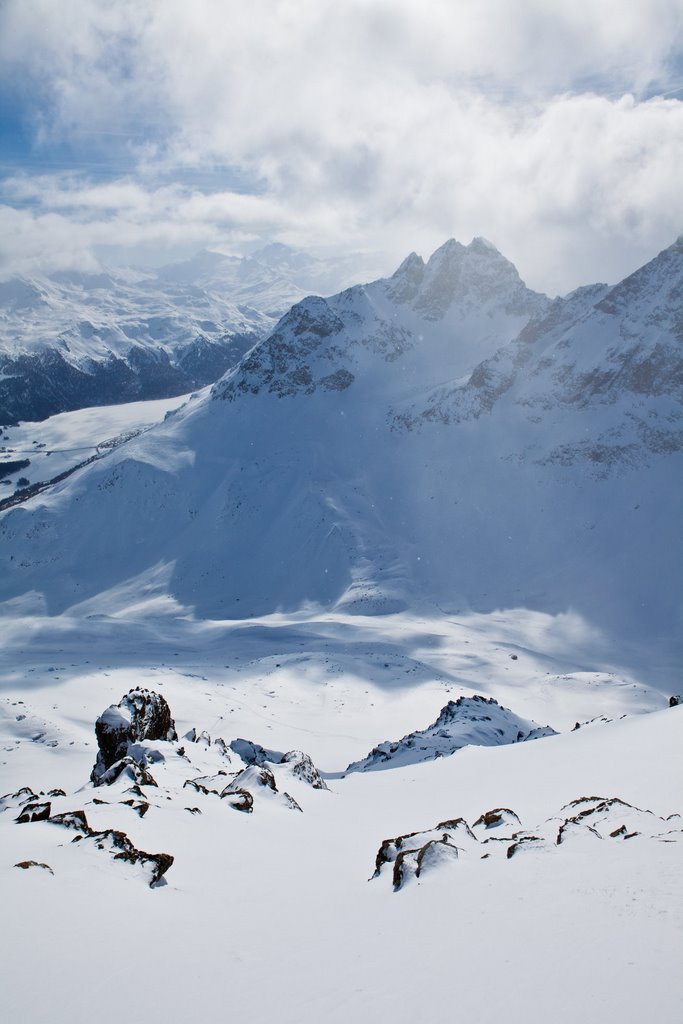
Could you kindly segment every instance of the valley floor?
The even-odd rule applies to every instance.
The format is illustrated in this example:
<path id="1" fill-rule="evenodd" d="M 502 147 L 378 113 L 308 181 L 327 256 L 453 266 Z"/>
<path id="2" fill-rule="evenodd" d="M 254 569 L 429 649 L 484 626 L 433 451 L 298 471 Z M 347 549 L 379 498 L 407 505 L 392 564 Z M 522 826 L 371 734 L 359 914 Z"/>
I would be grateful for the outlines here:
<path id="1" fill-rule="evenodd" d="M 2 791 L 64 789 L 53 811 L 85 809 L 91 826 L 124 830 L 138 849 L 175 856 L 161 887 L 149 888 L 139 866 L 112 858 L 45 820 L 16 825 L 16 809 L 0 810 L 0 851 L 2 1000 L 7 1021 L 133 1022 L 204 1018 L 291 1022 L 412 1021 L 438 1017 L 491 1021 L 679 1021 L 683 1012 L 680 831 L 683 808 L 683 710 L 649 685 L 645 673 L 611 663 L 601 639 L 570 613 L 556 618 L 519 610 L 486 616 L 400 615 L 370 618 L 311 613 L 238 622 L 198 622 L 176 610 L 140 606 L 128 614 L 46 617 L 18 606 L 0 622 L 0 774 Z M 658 838 L 600 839 L 584 832 L 567 845 L 525 849 L 510 858 L 469 851 L 393 891 L 390 872 L 371 879 L 380 842 L 463 815 L 470 824 L 489 808 L 510 807 L 532 831 L 577 797 L 615 797 L 657 816 Z M 507 746 L 465 748 L 452 756 L 398 768 L 343 774 L 344 768 L 380 742 L 429 725 L 448 701 L 475 692 L 491 698 L 561 735 Z M 159 785 L 143 787 L 149 810 L 141 818 L 113 786 L 94 789 L 88 781 L 97 750 L 93 722 L 105 708 L 139 685 L 165 695 L 180 737 L 150 769 Z M 215 795 L 182 785 L 223 765 L 229 775 L 243 765 L 215 742 L 220 735 L 228 743 L 240 736 L 278 751 L 304 750 L 321 770 L 329 790 L 316 790 L 276 765 L 272 769 L 303 812 L 259 795 L 252 814 L 240 814 Z M 194 743 L 184 737 L 192 727 L 211 736 Z M 32 860 L 50 867 L 21 870 L 15 864 Z"/>

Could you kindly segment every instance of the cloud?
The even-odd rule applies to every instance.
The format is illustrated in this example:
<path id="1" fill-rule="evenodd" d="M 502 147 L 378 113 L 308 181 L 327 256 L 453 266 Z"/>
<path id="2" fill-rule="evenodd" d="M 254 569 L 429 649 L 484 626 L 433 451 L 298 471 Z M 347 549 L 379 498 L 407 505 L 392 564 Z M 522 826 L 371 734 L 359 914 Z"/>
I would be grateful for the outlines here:
<path id="1" fill-rule="evenodd" d="M 14 177 L 3 184 L 4 201 L 22 220 L 20 245 L 4 251 L 4 266 L 35 265 L 57 257 L 73 225 L 76 252 L 91 253 L 104 234 L 117 244 L 172 245 L 228 244 L 251 238 L 277 237 L 298 245 L 376 249 L 386 253 L 387 269 L 413 247 L 427 253 L 448 236 L 487 235 L 515 261 L 531 284 L 554 292 L 593 279 L 616 279 L 675 238 L 683 223 L 678 171 L 683 157 L 683 103 L 660 97 L 683 79 L 675 45 L 683 27 L 683 9 L 677 0 L 594 1 L 474 0 L 390 0 L 279 0 L 107 3 L 79 0 L 10 0 L 2 9 L 0 61 L 47 160 L 54 144 L 67 142 L 82 157 L 82 174 Z M 95 154 L 112 153 L 128 174 L 94 185 L 87 164 Z M 210 187 L 192 187 L 197 173 L 210 174 Z"/>

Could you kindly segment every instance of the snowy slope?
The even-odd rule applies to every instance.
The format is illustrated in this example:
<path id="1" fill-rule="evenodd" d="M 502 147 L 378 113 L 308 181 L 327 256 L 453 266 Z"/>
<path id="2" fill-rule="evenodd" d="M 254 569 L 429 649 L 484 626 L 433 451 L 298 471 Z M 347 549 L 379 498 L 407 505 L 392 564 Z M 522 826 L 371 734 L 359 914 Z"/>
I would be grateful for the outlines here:
<path id="1" fill-rule="evenodd" d="M 20 490 L 19 479 L 28 480 L 30 486 L 46 482 L 63 473 L 71 471 L 85 461 L 104 454 L 126 440 L 164 419 L 165 415 L 182 405 L 189 396 L 178 397 L 110 406 L 102 406 L 58 414 L 45 420 L 5 427 L 0 437 L 0 505 Z"/>
<path id="2" fill-rule="evenodd" d="M 220 652 L 199 644 L 195 654 L 164 647 L 173 665 L 141 665 L 140 658 L 123 668 L 123 650 L 100 643 L 94 661 L 83 663 L 84 646 L 63 650 L 64 662 L 38 667 L 32 686 L 3 672 L 4 696 L 0 733 L 5 798 L 0 811 L 0 888 L 7 921 L 0 940 L 6 1014 L 31 1024 L 46 1020 L 90 1021 L 94 1004 L 103 1024 L 121 1019 L 120 998 L 100 998 L 113 973 L 125 988 L 126 1014 L 135 1022 L 180 1014 L 231 1012 L 257 1022 L 370 1021 L 385 1013 L 401 1024 L 423 1016 L 426 993 L 433 1004 L 449 1005 L 457 988 L 458 1010 L 485 1024 L 501 1019 L 536 1024 L 547 1019 L 549 1005 L 561 1023 L 615 1016 L 631 1024 L 653 1011 L 661 1021 L 676 1021 L 682 1008 L 677 910 L 681 897 L 681 707 L 531 743 L 465 748 L 454 756 L 392 769 L 327 779 L 327 789 L 313 788 L 286 763 L 267 763 L 278 790 L 262 784 L 228 744 L 239 734 L 287 751 L 293 734 L 299 746 L 334 750 L 338 766 L 354 753 L 353 735 L 365 729 L 364 681 L 342 676 L 348 694 L 342 711 L 320 703 L 320 681 L 310 674 L 308 699 L 301 700 L 300 672 L 276 667 L 273 643 L 264 630 L 244 648 L 246 623 L 221 637 Z M 134 685 L 164 693 L 174 717 L 178 741 L 145 741 L 148 780 L 119 777 L 110 786 L 88 783 L 96 751 L 94 719 Z M 458 855 L 435 843 L 421 857 L 419 876 L 411 848 L 424 849 L 434 831 L 447 832 Z M 396 838 L 405 852 L 398 892 L 392 884 Z M 240 811 L 233 794 L 246 786 L 253 798 L 250 812 Z M 397 727 L 391 696 L 382 705 L 387 730 Z M 159 862 L 166 885 L 149 888 Z M 572 977 L 571 999 L 556 997 Z M 292 646 L 302 630 L 290 621 Z M 509 994 L 531 991 L 534 999 Z"/>
<path id="3" fill-rule="evenodd" d="M 564 402 L 557 396 L 553 356 L 597 374 L 618 357 L 618 339 L 637 314 L 637 296 L 624 312 L 603 313 L 604 288 L 568 300 L 567 321 L 522 284 L 510 263 L 479 239 L 467 247 L 449 241 L 425 264 L 410 256 L 394 277 L 326 299 L 307 298 L 283 318 L 277 328 L 207 395 L 193 400 L 157 428 L 2 520 L 0 594 L 6 599 L 31 590 L 43 595 L 52 613 L 107 593 L 106 607 L 114 606 L 135 579 L 156 579 L 161 590 L 200 617 L 242 617 L 313 604 L 373 613 L 435 603 L 448 612 L 524 607 L 554 615 L 570 612 L 626 650 L 639 643 L 656 645 L 655 675 L 672 673 L 680 653 L 681 457 L 675 444 L 638 443 L 636 458 L 607 463 L 590 454 L 607 432 L 636 431 L 639 415 L 674 437 L 681 399 L 675 388 L 634 394 L 628 377 L 604 399 Z M 509 359 L 515 364 L 515 384 L 475 416 L 431 415 L 435 382 L 459 403 L 472 401 L 490 365 Z M 672 299 L 681 274 L 676 247 L 658 259 L 646 313 L 674 360 Z M 531 316 L 542 317 L 533 342 L 513 338 Z M 516 365 L 521 345 L 530 345 L 537 359 Z M 575 459 L 550 458 L 550 453 L 579 446 Z M 649 333 L 641 341 L 646 354 L 653 344 Z"/>

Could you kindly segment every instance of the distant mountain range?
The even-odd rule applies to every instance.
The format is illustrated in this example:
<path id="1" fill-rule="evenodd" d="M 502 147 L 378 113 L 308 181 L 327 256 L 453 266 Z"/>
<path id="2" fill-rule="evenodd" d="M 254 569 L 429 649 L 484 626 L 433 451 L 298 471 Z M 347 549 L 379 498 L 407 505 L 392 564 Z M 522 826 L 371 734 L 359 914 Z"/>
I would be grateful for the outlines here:
<path id="1" fill-rule="evenodd" d="M 184 262 L 169 265 L 153 272 L 124 268 L 97 273 L 63 272 L 37 278 L 17 278 L 0 283 L 0 424 L 37 419 L 71 409 L 182 394 L 216 380 L 252 346 L 271 331 L 279 317 L 306 294 L 335 291 L 349 281 L 354 269 L 353 259 L 321 259 L 273 243 L 244 258 L 205 251 Z"/>

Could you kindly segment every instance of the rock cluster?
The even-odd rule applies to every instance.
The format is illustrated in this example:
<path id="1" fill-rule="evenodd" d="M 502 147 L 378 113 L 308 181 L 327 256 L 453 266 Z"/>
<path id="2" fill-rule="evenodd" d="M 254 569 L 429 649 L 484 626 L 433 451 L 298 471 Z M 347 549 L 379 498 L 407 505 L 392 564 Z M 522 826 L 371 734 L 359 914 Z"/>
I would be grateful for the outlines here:
<path id="1" fill-rule="evenodd" d="M 178 746 L 176 729 L 169 706 L 161 695 L 144 689 L 133 689 L 116 705 L 111 705 L 97 719 L 95 727 L 99 751 L 91 776 L 91 798 L 75 810 L 69 805 L 64 789 L 36 792 L 28 786 L 0 797 L 0 812 L 13 812 L 16 824 L 43 823 L 70 831 L 79 849 L 91 848 L 108 852 L 113 860 L 139 866 L 151 887 L 161 884 L 174 859 L 170 853 L 148 853 L 136 846 L 124 830 L 108 827 L 108 807 L 128 807 L 142 820 L 153 807 L 154 816 L 178 799 L 186 789 L 198 795 L 197 803 L 208 797 L 220 799 L 226 807 L 248 814 L 269 802 L 291 810 L 302 811 L 300 804 L 281 785 L 293 779 L 319 790 L 328 788 L 308 755 L 299 750 L 282 753 L 241 738 L 228 745 L 220 736 L 213 739 L 205 730 L 192 729 L 183 736 L 187 746 Z M 16 866 L 52 869 L 27 858 Z M 161 772 L 156 780 L 147 766 L 156 764 Z M 194 816 L 203 813 L 199 806 L 185 808 Z M 238 755 L 240 769 L 231 768 L 233 756 Z M 98 827 L 91 826 L 88 815 Z"/>
<path id="2" fill-rule="evenodd" d="M 663 819 L 649 810 L 643 810 L 615 797 L 592 796 L 579 798 L 562 807 L 557 814 L 531 830 L 525 829 L 518 815 L 512 809 L 499 807 L 485 812 L 471 826 L 461 817 L 441 822 L 433 828 L 384 840 L 377 853 L 373 878 L 379 877 L 388 866 L 391 870 L 393 887 L 396 892 L 412 879 L 420 879 L 425 872 L 457 860 L 462 855 L 483 860 L 504 855 L 508 861 L 522 850 L 550 851 L 565 846 L 568 841 L 595 840 L 624 841 L 638 838 L 666 842 L 683 842 L 683 821 L 677 813 Z"/>

